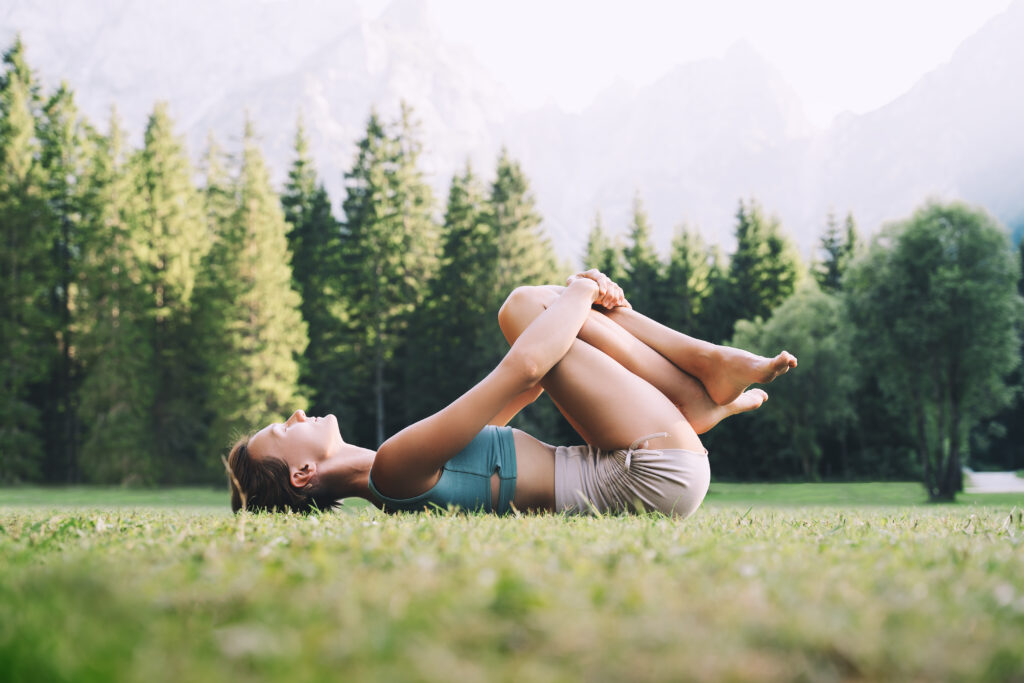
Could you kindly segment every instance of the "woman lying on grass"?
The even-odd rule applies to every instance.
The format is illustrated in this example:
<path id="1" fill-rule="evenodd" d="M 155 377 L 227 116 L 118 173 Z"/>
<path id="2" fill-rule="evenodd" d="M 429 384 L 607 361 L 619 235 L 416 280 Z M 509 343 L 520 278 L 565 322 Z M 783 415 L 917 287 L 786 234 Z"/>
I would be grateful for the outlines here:
<path id="1" fill-rule="evenodd" d="M 797 365 L 796 357 L 784 351 L 772 359 L 698 340 L 672 330 L 632 310 L 619 287 L 599 271 L 593 270 L 573 276 L 566 287 L 521 287 L 513 291 L 499 311 L 499 323 L 512 348 L 489 375 L 443 410 L 406 428 L 383 443 L 376 452 L 344 442 L 335 417 L 312 418 L 297 410 L 286 422 L 272 424 L 233 446 L 228 462 L 232 477 L 232 507 L 253 509 L 328 509 L 344 497 L 361 497 L 389 512 L 456 505 L 464 509 L 506 513 L 512 510 L 584 512 L 654 510 L 684 518 L 694 512 L 707 492 L 710 476 L 707 453 L 698 437 L 726 417 L 758 408 L 768 397 L 761 389 L 745 390 L 751 383 L 766 383 Z M 545 390 L 588 445 L 555 448 L 521 431 L 503 426 Z"/>

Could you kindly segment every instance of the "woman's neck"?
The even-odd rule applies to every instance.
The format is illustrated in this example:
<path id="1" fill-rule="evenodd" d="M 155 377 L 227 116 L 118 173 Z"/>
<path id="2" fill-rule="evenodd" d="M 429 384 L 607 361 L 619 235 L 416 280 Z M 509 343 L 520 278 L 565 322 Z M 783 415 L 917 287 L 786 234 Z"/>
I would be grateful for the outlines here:
<path id="1" fill-rule="evenodd" d="M 349 444 L 344 444 L 340 452 L 320 463 L 318 470 L 320 485 L 334 498 L 361 497 L 376 503 L 369 489 L 369 474 L 377 452 Z"/>

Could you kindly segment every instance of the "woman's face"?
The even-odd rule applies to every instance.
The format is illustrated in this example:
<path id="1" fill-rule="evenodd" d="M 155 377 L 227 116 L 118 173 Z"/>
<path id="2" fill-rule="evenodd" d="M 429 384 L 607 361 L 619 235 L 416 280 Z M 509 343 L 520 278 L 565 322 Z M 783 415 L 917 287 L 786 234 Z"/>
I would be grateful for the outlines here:
<path id="1" fill-rule="evenodd" d="M 300 470 L 309 463 L 317 464 L 338 453 L 343 443 L 335 415 L 323 417 L 307 417 L 302 410 L 297 410 L 283 423 L 273 423 L 262 429 L 251 437 L 248 444 L 248 451 L 256 458 L 261 459 L 270 456 L 278 457 L 286 462 L 291 470 Z"/>

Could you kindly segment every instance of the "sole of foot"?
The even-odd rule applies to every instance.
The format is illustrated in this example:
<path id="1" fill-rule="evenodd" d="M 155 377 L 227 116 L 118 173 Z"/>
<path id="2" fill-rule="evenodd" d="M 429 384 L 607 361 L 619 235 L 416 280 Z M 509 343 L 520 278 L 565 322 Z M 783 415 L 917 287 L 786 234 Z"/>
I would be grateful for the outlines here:
<path id="1" fill-rule="evenodd" d="M 719 372 L 720 378 L 706 388 L 710 397 L 719 405 L 725 406 L 738 399 L 751 384 L 767 384 L 791 369 L 797 367 L 797 358 L 786 350 L 771 358 L 760 356 L 738 349 L 723 347 L 722 356 L 719 362 L 724 366 Z"/>

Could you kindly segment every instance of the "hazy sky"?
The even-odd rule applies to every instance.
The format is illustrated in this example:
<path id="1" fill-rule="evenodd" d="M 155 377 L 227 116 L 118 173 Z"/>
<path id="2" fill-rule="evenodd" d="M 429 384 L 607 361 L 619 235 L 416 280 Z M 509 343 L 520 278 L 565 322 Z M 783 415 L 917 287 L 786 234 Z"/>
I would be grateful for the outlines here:
<path id="1" fill-rule="evenodd" d="M 446 39 L 469 46 L 482 63 L 523 105 L 533 106 L 552 100 L 569 111 L 579 111 L 617 78 L 638 85 L 650 84 L 677 64 L 721 55 L 737 40 L 746 40 L 781 72 L 802 97 L 808 117 L 816 124 L 826 126 L 835 115 L 847 110 L 860 113 L 876 108 L 909 89 L 922 75 L 949 60 L 957 45 L 1010 4 L 1010 0 L 708 0 L 700 2 L 661 0 L 517 0 L 503 3 L 486 0 L 431 0 L 431 11 Z M 362 0 L 372 14 L 388 4 L 388 0 Z"/>

